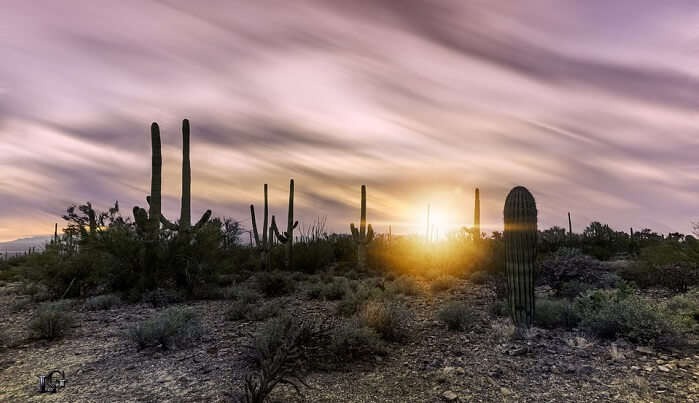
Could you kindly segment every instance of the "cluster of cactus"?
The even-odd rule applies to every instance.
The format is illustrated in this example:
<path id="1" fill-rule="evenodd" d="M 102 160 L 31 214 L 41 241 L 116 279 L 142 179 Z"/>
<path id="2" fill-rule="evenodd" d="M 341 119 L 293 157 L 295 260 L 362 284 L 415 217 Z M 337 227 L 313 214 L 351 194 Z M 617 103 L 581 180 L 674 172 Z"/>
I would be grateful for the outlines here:
<path id="1" fill-rule="evenodd" d="M 272 216 L 271 225 L 271 230 L 275 235 L 277 240 L 281 243 L 285 245 L 286 263 L 288 269 L 293 268 L 293 231 L 298 225 L 298 221 L 294 221 L 293 209 L 294 203 L 294 180 L 290 178 L 289 196 L 288 213 L 287 230 L 282 233 L 279 232 L 274 216 Z"/>
<path id="2" fill-rule="evenodd" d="M 262 263 L 265 269 L 269 270 L 271 263 L 270 258 L 273 241 L 274 231 L 272 226 L 268 226 L 268 185 L 264 183 L 264 214 L 262 232 L 262 238 L 260 238 L 257 227 L 254 205 L 250 205 L 251 218 L 252 222 L 252 229 L 256 246 L 260 252 Z"/>
<path id="3" fill-rule="evenodd" d="M 357 264 L 359 268 L 365 268 L 367 260 L 367 247 L 374 237 L 374 232 L 370 223 L 367 228 L 366 217 L 366 185 L 361 185 L 361 202 L 360 225 L 358 230 L 352 222 L 350 225 L 351 232 L 352 234 L 352 238 L 357 247 Z"/>
<path id="4" fill-rule="evenodd" d="M 537 231 L 537 212 L 535 200 L 531 193 L 525 188 L 520 185 L 511 190 L 506 199 L 504 210 L 504 231 L 506 270 L 508 293 L 508 302 L 513 322 L 517 328 L 529 327 L 533 324 L 535 313 L 535 270 Z"/>

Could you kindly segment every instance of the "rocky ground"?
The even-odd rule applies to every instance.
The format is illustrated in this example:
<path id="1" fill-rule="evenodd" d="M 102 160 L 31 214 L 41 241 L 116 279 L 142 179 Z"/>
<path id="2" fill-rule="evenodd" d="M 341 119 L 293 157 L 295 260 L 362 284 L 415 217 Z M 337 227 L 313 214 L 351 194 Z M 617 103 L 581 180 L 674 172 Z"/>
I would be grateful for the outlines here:
<path id="1" fill-rule="evenodd" d="M 592 340 L 576 332 L 535 329 L 527 339 L 513 342 L 508 336 L 511 328 L 505 319 L 492 319 L 486 311 L 490 296 L 485 288 L 460 279 L 458 286 L 439 294 L 407 297 L 407 304 L 414 315 L 408 341 L 390 344 L 388 354 L 346 365 L 337 370 L 310 373 L 306 378 L 308 385 L 302 397 L 283 387 L 273 392 L 272 399 L 279 402 L 362 402 L 525 401 L 548 402 L 640 401 L 699 402 L 699 356 L 696 351 L 658 351 L 618 341 L 614 344 Z M 261 322 L 225 321 L 223 313 L 231 302 L 223 300 L 186 303 L 202 315 L 207 334 L 197 346 L 179 351 L 138 350 L 124 335 L 128 327 L 162 309 L 143 304 L 122 305 L 107 311 L 90 312 L 76 305 L 75 322 L 69 334 L 61 340 L 50 342 L 29 339 L 26 327 L 37 305 L 31 303 L 22 309 L 12 308 L 18 299 L 16 283 L 0 287 L 0 318 L 6 346 L 0 348 L 0 401 L 12 402 L 211 401 L 232 401 L 241 388 L 246 369 L 243 347 Z M 437 311 L 447 300 L 463 300 L 475 307 L 479 316 L 475 331 L 451 332 L 435 318 Z M 307 301 L 300 292 L 279 302 L 288 310 L 302 316 L 331 313 L 334 302 Z M 65 370 L 68 385 L 57 394 L 37 394 L 38 375 L 55 368 Z"/>

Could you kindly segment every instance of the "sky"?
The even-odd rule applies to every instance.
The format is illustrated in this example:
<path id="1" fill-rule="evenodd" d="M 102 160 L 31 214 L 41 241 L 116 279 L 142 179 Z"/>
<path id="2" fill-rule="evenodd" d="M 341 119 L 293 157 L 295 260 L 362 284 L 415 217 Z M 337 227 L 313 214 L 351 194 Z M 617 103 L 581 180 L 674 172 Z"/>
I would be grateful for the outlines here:
<path id="1" fill-rule="evenodd" d="M 688 233 L 699 212 L 699 1 L 642 0 L 590 1 L 537 0 L 533 1 L 338 1 L 46 1 L 0 0 L 0 241 L 51 233 L 67 205 L 89 201 L 101 210 L 118 200 L 126 216 L 134 205 L 144 205 L 150 182 L 150 122 L 159 122 L 162 137 L 164 213 L 172 220 L 179 215 L 182 118 L 191 119 L 193 220 L 210 207 L 216 216 L 233 217 L 249 227 L 249 203 L 261 210 L 263 183 L 269 183 L 272 214 L 286 218 L 289 178 L 295 178 L 295 215 L 303 225 L 327 216 L 327 231 L 348 232 L 348 222 L 359 220 L 360 185 L 367 184 L 368 219 L 377 232 L 423 233 L 428 203 L 440 232 L 473 224 L 474 188 L 480 187 L 483 231 L 501 230 L 503 201 L 511 187 L 524 184 L 537 199 L 539 227 L 566 226 L 570 210 L 576 232 L 595 219 L 625 231 L 630 227 Z"/>

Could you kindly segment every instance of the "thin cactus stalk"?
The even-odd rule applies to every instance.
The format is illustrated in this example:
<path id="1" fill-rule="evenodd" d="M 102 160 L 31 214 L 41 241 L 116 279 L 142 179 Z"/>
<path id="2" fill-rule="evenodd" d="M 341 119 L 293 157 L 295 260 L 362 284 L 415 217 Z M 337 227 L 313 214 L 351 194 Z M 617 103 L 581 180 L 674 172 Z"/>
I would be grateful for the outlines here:
<path id="1" fill-rule="evenodd" d="M 262 238 L 260 239 L 257 227 L 255 214 L 254 205 L 250 205 L 252 224 L 252 228 L 256 247 L 259 249 L 264 269 L 269 269 L 271 265 L 271 260 L 270 258 L 272 246 L 272 232 L 268 226 L 268 185 L 264 183 L 264 214 L 262 232 Z M 268 231 L 270 235 L 268 236 Z"/>
<path id="2" fill-rule="evenodd" d="M 479 188 L 475 188 L 475 193 L 474 218 L 474 238 L 475 242 L 480 241 L 481 234 L 480 225 L 480 195 Z"/>
<path id="3" fill-rule="evenodd" d="M 353 223 L 350 224 L 350 228 L 352 233 L 353 242 L 357 245 L 357 261 L 358 267 L 363 269 L 366 268 L 367 262 L 367 247 L 374 237 L 374 232 L 370 223 L 367 228 L 366 217 L 366 185 L 361 185 L 361 202 L 360 223 L 360 227 L 358 230 Z"/>
<path id="4" fill-rule="evenodd" d="M 146 198 L 149 208 L 148 212 L 143 208 L 136 206 L 132 209 L 138 234 L 151 243 L 157 242 L 159 238 L 161 207 L 161 188 L 162 168 L 161 145 L 159 128 L 157 123 L 153 122 L 151 126 L 152 164 L 151 184 L 150 193 Z M 150 249 L 155 245 L 151 245 L 148 249 L 149 256 L 154 255 Z"/>
<path id="5" fill-rule="evenodd" d="M 290 178 L 288 215 L 287 230 L 282 235 L 278 230 L 274 216 L 272 216 L 272 222 L 271 227 L 278 241 L 286 246 L 286 264 L 288 269 L 293 268 L 293 231 L 298 225 L 298 221 L 294 221 L 293 217 L 294 187 L 294 180 Z"/>
<path id="6" fill-rule="evenodd" d="M 573 241 L 573 237 L 572 226 L 571 215 L 569 211 L 568 214 L 569 232 L 569 241 L 571 242 Z"/>
<path id="7" fill-rule="evenodd" d="M 513 322 L 518 329 L 530 327 L 533 323 L 535 314 L 535 294 L 534 285 L 537 233 L 537 212 L 535 200 L 531 193 L 525 188 L 520 185 L 511 190 L 507 197 L 504 209 L 504 232 L 507 282 L 508 288 L 508 301 Z"/>
<path id="8" fill-rule="evenodd" d="M 430 204 L 428 204 L 427 207 L 426 229 L 425 237 L 425 241 L 426 243 L 429 242 L 430 228 Z"/>
<path id="9" fill-rule="evenodd" d="M 177 231 L 184 234 L 189 232 L 193 229 L 198 230 L 209 221 L 211 214 L 211 210 L 207 210 L 192 229 L 191 221 L 191 177 L 190 154 L 190 125 L 188 119 L 184 119 L 182 123 L 183 145 L 182 176 L 182 183 L 181 206 L 180 218 L 177 224 L 171 222 L 161 213 L 160 220 L 164 227 L 172 231 Z"/>

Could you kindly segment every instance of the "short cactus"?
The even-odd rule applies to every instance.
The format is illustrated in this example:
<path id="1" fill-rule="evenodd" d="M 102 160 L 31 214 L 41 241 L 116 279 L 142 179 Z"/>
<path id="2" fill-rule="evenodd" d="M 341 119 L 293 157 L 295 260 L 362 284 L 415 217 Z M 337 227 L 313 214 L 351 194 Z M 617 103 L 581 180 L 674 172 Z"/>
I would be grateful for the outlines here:
<path id="1" fill-rule="evenodd" d="M 161 213 L 160 220 L 164 227 L 170 230 L 184 233 L 190 231 L 191 227 L 191 173 L 189 153 L 190 135 L 190 127 L 188 119 L 184 119 L 182 123 L 183 145 L 182 176 L 181 210 L 180 219 L 177 224 L 171 222 Z M 194 230 L 198 229 L 208 222 L 211 216 L 211 210 L 207 210 L 195 225 Z"/>
<path id="2" fill-rule="evenodd" d="M 506 199 L 504 210 L 504 230 L 506 271 L 508 291 L 508 301 L 513 321 L 518 328 L 529 327 L 533 324 L 535 312 L 535 269 L 537 234 L 537 212 L 535 200 L 531 193 L 524 187 L 519 186 L 512 189 Z"/>
<path id="3" fill-rule="evenodd" d="M 361 185 L 361 202 L 360 225 L 359 231 L 352 222 L 350 225 L 353 240 L 357 247 L 357 263 L 359 268 L 365 268 L 367 259 L 367 247 L 374 237 L 374 232 L 370 223 L 367 229 L 366 216 L 366 185 Z"/>
<path id="4" fill-rule="evenodd" d="M 294 180 L 290 179 L 288 215 L 287 229 L 282 235 L 278 230 L 274 216 L 272 216 L 271 229 L 274 233 L 278 241 L 286 246 L 286 260 L 287 268 L 291 269 L 293 266 L 293 231 L 298 225 L 298 221 L 294 222 L 293 215 L 294 189 Z"/>
<path id="5" fill-rule="evenodd" d="M 252 225 L 252 229 L 256 246 L 260 251 L 263 267 L 268 270 L 270 267 L 270 258 L 272 246 L 272 235 L 273 231 L 270 231 L 268 239 L 268 231 L 271 230 L 271 227 L 268 228 L 268 185 L 264 183 L 264 214 L 262 232 L 262 236 L 261 240 L 257 228 L 254 205 L 250 205 Z"/>

